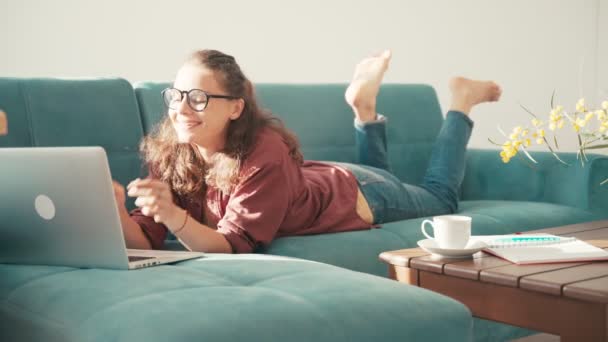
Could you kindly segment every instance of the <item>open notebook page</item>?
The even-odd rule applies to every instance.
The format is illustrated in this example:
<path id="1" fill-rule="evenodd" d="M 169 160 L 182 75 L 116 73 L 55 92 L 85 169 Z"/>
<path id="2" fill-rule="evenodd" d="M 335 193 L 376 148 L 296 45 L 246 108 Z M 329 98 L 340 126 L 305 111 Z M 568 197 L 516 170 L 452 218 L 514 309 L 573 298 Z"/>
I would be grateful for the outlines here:
<path id="1" fill-rule="evenodd" d="M 472 240 L 482 241 L 490 246 L 482 250 L 484 251 L 517 264 L 553 263 L 562 262 L 574 262 L 598 260 L 608 260 L 608 251 L 585 242 L 574 238 L 557 237 L 549 234 L 536 235 L 509 235 L 475 236 L 471 237 Z M 504 240 L 509 238 L 526 237 L 528 236 L 541 237 L 555 237 L 559 239 L 555 240 L 530 240 L 526 242 L 525 240 L 515 240 L 511 242 Z M 505 242 L 503 244 L 496 242 Z"/>

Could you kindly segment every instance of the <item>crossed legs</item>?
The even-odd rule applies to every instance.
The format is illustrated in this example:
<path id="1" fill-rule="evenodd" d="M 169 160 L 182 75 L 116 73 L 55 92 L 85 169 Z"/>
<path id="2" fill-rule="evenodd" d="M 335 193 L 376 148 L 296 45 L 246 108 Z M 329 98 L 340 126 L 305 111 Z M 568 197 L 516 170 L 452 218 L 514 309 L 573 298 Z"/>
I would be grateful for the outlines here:
<path id="1" fill-rule="evenodd" d="M 358 179 L 361 191 L 357 207 L 358 212 L 367 206 L 373 215 L 373 221 L 377 223 L 414 217 L 443 214 L 456 211 L 458 204 L 457 193 L 464 176 L 465 154 L 473 123 L 468 116 L 473 108 L 480 103 L 497 101 L 501 94 L 501 89 L 495 82 L 473 80 L 462 77 L 455 77 L 450 80 L 449 87 L 452 94 L 452 102 L 432 151 L 429 165 L 422 183 L 418 185 L 403 184 L 395 177 L 386 171 L 390 170 L 387 157 L 385 121 L 376 114 L 376 100 L 384 74 L 388 68 L 391 58 L 391 52 L 387 50 L 379 54 L 363 59 L 356 67 L 352 82 L 347 89 L 345 95 L 346 102 L 351 106 L 355 115 L 356 136 L 361 164 L 371 167 L 363 171 L 355 167 L 353 172 Z M 385 185 L 379 182 L 368 183 L 363 174 L 369 171 L 386 179 Z"/>

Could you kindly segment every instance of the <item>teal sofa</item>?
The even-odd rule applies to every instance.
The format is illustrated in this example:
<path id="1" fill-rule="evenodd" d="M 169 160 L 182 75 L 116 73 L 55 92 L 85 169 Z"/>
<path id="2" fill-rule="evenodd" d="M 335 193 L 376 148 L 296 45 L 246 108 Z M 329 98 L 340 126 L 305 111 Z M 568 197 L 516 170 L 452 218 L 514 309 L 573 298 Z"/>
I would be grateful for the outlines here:
<path id="1" fill-rule="evenodd" d="M 178 264 L 128 272 L 25 265 L 0 265 L 0 340 L 97 341 L 187 341 L 199 339 L 223 341 L 249 340 L 340 341 L 399 340 L 432 341 L 505 340 L 531 334 L 528 330 L 475 319 L 463 305 L 438 294 L 385 279 L 387 268 L 377 257 L 383 251 L 414 247 L 419 239 L 421 218 L 384 224 L 380 229 L 277 239 L 269 248 L 250 255 L 214 255 Z M 0 146 L 69 146 L 98 145 L 106 148 L 113 177 L 124 184 L 141 175 L 144 168 L 138 155 L 138 142 L 160 119 L 163 111 L 159 93 L 168 83 L 143 82 L 132 85 L 123 79 L 28 79 L 0 78 L 0 107 L 8 113 L 9 135 L 0 138 Z M 573 165 L 565 168 L 546 153 L 534 154 L 539 163 L 534 169 L 515 160 L 504 166 L 495 150 L 469 150 L 467 170 L 461 193 L 460 213 L 473 217 L 473 234 L 499 234 L 608 218 L 608 188 L 598 185 L 608 174 L 608 158 L 592 154 L 585 168 L 580 167 L 571 153 L 561 157 Z M 344 84 L 258 84 L 258 98 L 298 134 L 306 159 L 356 162 L 352 114 L 343 99 Z M 422 179 L 434 140 L 443 118 L 434 90 L 427 85 L 383 85 L 378 100 L 378 111 L 388 116 L 389 157 L 394 173 L 405 182 L 416 183 Z M 479 114 L 472 119 L 498 120 Z M 166 246 L 180 248 L 173 239 Z"/>

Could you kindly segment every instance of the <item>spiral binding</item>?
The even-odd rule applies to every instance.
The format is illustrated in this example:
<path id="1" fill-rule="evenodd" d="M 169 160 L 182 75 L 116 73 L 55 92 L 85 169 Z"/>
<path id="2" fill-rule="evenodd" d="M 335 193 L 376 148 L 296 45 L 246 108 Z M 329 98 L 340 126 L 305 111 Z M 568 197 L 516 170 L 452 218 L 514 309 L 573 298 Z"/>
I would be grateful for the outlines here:
<path id="1" fill-rule="evenodd" d="M 578 240 L 574 237 L 543 236 L 513 236 L 515 237 L 501 238 L 489 242 L 488 245 L 491 248 L 505 248 L 518 247 L 539 246 L 559 244 L 571 242 Z"/>

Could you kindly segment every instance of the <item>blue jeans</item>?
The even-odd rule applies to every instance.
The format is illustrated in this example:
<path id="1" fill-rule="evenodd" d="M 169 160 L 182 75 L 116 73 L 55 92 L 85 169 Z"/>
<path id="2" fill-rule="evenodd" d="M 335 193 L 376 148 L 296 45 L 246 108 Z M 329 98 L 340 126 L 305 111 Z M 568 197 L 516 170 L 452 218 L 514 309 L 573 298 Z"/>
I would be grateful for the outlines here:
<path id="1" fill-rule="evenodd" d="M 458 207 L 458 192 L 464 176 L 466 147 L 471 134 L 473 123 L 466 115 L 457 111 L 449 111 L 444 121 L 433 148 L 428 168 L 421 184 L 417 185 L 402 183 L 397 177 L 390 173 L 387 155 L 386 130 L 386 122 L 382 120 L 363 124 L 355 124 L 356 132 L 356 138 L 360 164 L 352 164 L 340 163 L 340 165 L 350 170 L 356 177 L 360 188 L 370 207 L 374 217 L 375 224 L 419 217 L 454 213 Z"/>

